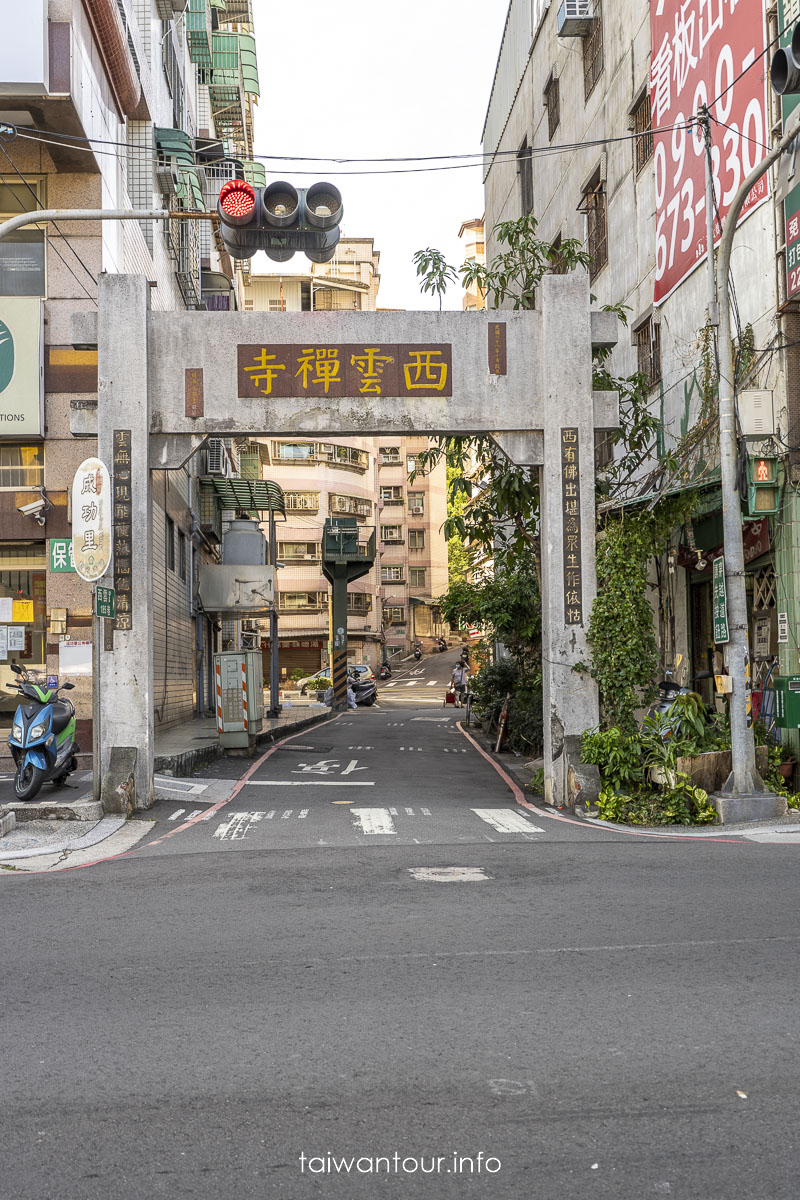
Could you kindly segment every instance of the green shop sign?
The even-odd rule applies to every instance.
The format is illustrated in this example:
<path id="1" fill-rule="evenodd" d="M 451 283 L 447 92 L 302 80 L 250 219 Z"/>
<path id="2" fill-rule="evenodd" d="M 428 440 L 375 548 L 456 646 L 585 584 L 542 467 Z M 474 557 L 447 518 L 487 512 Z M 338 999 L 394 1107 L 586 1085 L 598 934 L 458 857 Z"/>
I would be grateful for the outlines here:
<path id="1" fill-rule="evenodd" d="M 100 586 L 96 586 L 95 591 L 95 610 L 97 616 L 111 619 L 115 618 L 115 589 L 110 587 Z"/>
<path id="2" fill-rule="evenodd" d="M 55 573 L 60 572 L 75 572 L 75 568 L 71 538 L 51 538 L 50 543 L 50 571 Z"/>

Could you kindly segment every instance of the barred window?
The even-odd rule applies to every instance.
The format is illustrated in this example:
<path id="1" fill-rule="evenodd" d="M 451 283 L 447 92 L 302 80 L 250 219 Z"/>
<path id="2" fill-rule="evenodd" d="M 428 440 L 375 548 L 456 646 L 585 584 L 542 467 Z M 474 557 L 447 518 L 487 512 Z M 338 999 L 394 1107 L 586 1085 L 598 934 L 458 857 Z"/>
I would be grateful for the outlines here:
<path id="1" fill-rule="evenodd" d="M 548 137 L 551 142 L 560 122 L 560 99 L 559 80 L 557 76 L 551 75 L 544 89 L 544 100 L 547 111 L 548 125 Z"/>
<path id="2" fill-rule="evenodd" d="M 587 216 L 587 250 L 591 257 L 589 271 L 591 281 L 608 262 L 607 201 L 604 181 L 596 179 L 587 188 L 583 194 L 581 209 Z"/>
<path id="3" fill-rule="evenodd" d="M 603 70 L 604 63 L 603 50 L 603 34 L 601 4 L 601 0 L 597 0 L 594 16 L 592 31 L 589 36 L 583 39 L 583 63 L 585 100 L 588 100 Z"/>
<path id="4" fill-rule="evenodd" d="M 521 207 L 522 215 L 525 216 L 533 210 L 533 184 L 532 157 L 528 142 L 527 136 L 523 141 L 517 153 L 517 167 L 519 178 Z"/>
<path id="5" fill-rule="evenodd" d="M 425 587 L 426 583 L 426 568 L 415 568 L 413 567 L 409 569 L 409 582 L 411 587 Z"/>
<path id="6" fill-rule="evenodd" d="M 635 163 L 635 172 L 637 176 L 653 155 L 653 143 L 651 105 L 649 89 L 647 87 L 633 111 L 633 123 Z"/>
<path id="7" fill-rule="evenodd" d="M 638 369 L 647 379 L 650 386 L 654 386 L 661 378 L 660 331 L 660 325 L 653 322 L 652 317 L 648 318 L 634 330 L 633 336 L 637 351 L 637 363 Z"/>
<path id="8" fill-rule="evenodd" d="M 409 549 L 425 549 L 425 530 L 409 530 L 408 538 L 409 542 Z"/>

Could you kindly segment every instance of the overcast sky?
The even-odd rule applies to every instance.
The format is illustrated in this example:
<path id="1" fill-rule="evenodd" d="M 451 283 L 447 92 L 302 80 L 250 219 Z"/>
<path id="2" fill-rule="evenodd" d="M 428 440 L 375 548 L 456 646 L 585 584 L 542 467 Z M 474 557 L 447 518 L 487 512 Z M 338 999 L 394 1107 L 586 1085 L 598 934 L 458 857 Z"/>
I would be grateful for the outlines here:
<path id="1" fill-rule="evenodd" d="M 480 151 L 482 128 L 509 0 L 340 0 L 332 5 L 329 0 L 254 0 L 261 96 L 256 112 L 255 152 L 262 155 L 311 156 L 324 159 L 465 154 Z M 437 300 L 420 294 L 411 255 L 419 248 L 437 247 L 457 266 L 463 253 L 457 234 L 462 221 L 483 215 L 483 196 L 480 166 L 427 173 L 342 176 L 333 171 L 386 170 L 378 164 L 339 165 L 280 161 L 266 164 L 268 182 L 280 177 L 300 186 L 325 178 L 339 186 L 344 204 L 343 236 L 372 236 L 381 256 L 380 307 L 413 309 L 437 307 Z M 445 296 L 445 308 L 461 309 L 461 289 L 457 285 Z M 280 270 L 261 253 L 253 261 L 254 271 Z M 299 252 L 283 270 L 305 271 L 309 261 Z"/>

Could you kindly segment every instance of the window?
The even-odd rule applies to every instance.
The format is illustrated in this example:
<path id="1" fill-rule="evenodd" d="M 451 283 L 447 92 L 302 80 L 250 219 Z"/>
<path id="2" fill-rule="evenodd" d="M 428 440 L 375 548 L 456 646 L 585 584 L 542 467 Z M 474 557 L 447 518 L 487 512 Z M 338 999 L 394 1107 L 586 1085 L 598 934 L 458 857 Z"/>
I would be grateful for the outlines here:
<path id="1" fill-rule="evenodd" d="M 400 464 L 401 459 L 399 446 L 382 446 L 378 449 L 382 460 L 382 465 Z"/>
<path id="2" fill-rule="evenodd" d="M 562 236 L 560 232 L 551 244 L 551 273 L 556 274 L 568 274 L 568 266 L 565 257 L 561 252 Z"/>
<path id="3" fill-rule="evenodd" d="M 417 462 L 417 458 L 414 454 L 407 456 L 407 472 L 409 475 L 418 471 L 422 475 L 422 470 L 418 468 Z"/>
<path id="4" fill-rule="evenodd" d="M 278 546 L 278 555 L 281 560 L 292 561 L 319 561 L 321 554 L 321 547 L 319 542 L 280 542 Z"/>
<path id="5" fill-rule="evenodd" d="M 186 581 L 187 575 L 187 539 L 185 534 L 180 530 L 178 535 L 179 545 L 179 573 L 181 580 Z"/>
<path id="6" fill-rule="evenodd" d="M 173 520 L 167 515 L 165 523 L 165 558 L 167 567 L 174 572 L 175 569 L 175 529 Z"/>
<path id="7" fill-rule="evenodd" d="M 323 594 L 318 592 L 279 592 L 279 608 L 291 611 L 305 611 L 323 608 Z"/>
<path id="8" fill-rule="evenodd" d="M 41 487 L 44 483 L 44 447 L 40 445 L 17 445 L 0 443 L 0 489 L 34 487 Z"/>
<path id="9" fill-rule="evenodd" d="M 400 625 L 405 624 L 405 606 L 384 606 L 383 611 L 383 621 L 385 625 Z"/>
<path id="10" fill-rule="evenodd" d="M 544 100 L 547 112 L 548 124 L 548 137 L 551 142 L 560 122 L 560 102 L 559 79 L 552 73 L 544 89 Z"/>
<path id="11" fill-rule="evenodd" d="M 583 38 L 583 64 L 585 101 L 589 98 L 603 70 L 604 61 L 603 56 L 603 34 L 601 4 L 601 0 L 597 0 L 595 10 L 592 30 L 588 37 Z"/>
<path id="12" fill-rule="evenodd" d="M 600 471 L 614 460 L 614 439 L 613 435 L 605 431 L 596 431 L 594 436 L 595 438 L 595 470 Z"/>
<path id="13" fill-rule="evenodd" d="M 296 511 L 317 512 L 319 509 L 319 493 L 307 491 L 285 492 L 285 504 L 287 511 Z"/>
<path id="14" fill-rule="evenodd" d="M 384 542 L 399 543 L 403 542 L 403 528 L 399 525 L 382 525 L 380 529 L 380 537 Z"/>
<path id="15" fill-rule="evenodd" d="M 533 210 L 533 182 L 532 159 L 527 136 L 517 152 L 517 168 L 519 179 L 521 208 L 523 217 Z"/>
<path id="16" fill-rule="evenodd" d="M 342 513 L 364 518 L 372 515 L 372 505 L 371 501 L 358 497 L 336 494 L 329 494 L 329 513 Z"/>
<path id="17" fill-rule="evenodd" d="M 315 456 L 314 449 L 315 451 L 314 443 L 308 442 L 306 443 L 273 443 L 273 456 L 280 460 L 313 460 Z"/>
<path id="18" fill-rule="evenodd" d="M 45 248 L 46 244 L 44 231 L 27 228 L 17 230 L 0 241 L 0 295 L 44 297 L 46 293 Z M 0 181 L 0 221 L 45 206 L 44 199 L 44 181 L 35 179 L 11 182 L 4 180 Z"/>
<path id="19" fill-rule="evenodd" d="M 409 545 L 409 549 L 424 549 L 425 545 L 425 530 L 409 530 L 408 539 Z"/>
<path id="20" fill-rule="evenodd" d="M 372 608 L 372 596 L 366 593 L 360 593 L 348 592 L 347 601 L 347 611 L 352 614 L 361 615 L 371 612 Z"/>
<path id="21" fill-rule="evenodd" d="M 652 316 L 648 316 L 645 320 L 634 329 L 633 337 L 637 352 L 637 368 L 646 378 L 651 388 L 661 377 L 660 344 L 660 325 L 653 322 Z"/>
<path id="22" fill-rule="evenodd" d="M 401 565 L 394 565 L 390 566 L 381 566 L 381 583 L 396 582 L 402 582 L 404 579 L 404 567 Z"/>
<path id="23" fill-rule="evenodd" d="M 584 191 L 581 209 L 587 216 L 587 249 L 592 259 L 589 270 L 590 280 L 593 280 L 608 260 L 607 214 L 605 184 L 598 176 Z"/>
<path id="24" fill-rule="evenodd" d="M 409 583 L 411 587 L 426 587 L 426 572 L 425 568 L 413 567 L 409 569 Z"/>
<path id="25" fill-rule="evenodd" d="M 278 312 L 283 311 L 283 306 L 280 299 L 273 298 L 269 298 L 268 303 L 268 311 L 273 312 Z"/>
<path id="26" fill-rule="evenodd" d="M 408 505 L 411 515 L 415 515 L 420 516 L 424 514 L 424 492 L 408 492 Z"/>
<path id="27" fill-rule="evenodd" d="M 633 132 L 635 137 L 634 148 L 636 176 L 640 173 L 653 154 L 653 138 L 652 129 L 651 106 L 649 87 L 646 87 L 641 97 L 635 106 L 632 115 Z"/>
<path id="28" fill-rule="evenodd" d="M 380 498 L 383 503 L 389 505 L 403 505 L 403 490 L 401 486 L 382 486 L 380 489 Z"/>

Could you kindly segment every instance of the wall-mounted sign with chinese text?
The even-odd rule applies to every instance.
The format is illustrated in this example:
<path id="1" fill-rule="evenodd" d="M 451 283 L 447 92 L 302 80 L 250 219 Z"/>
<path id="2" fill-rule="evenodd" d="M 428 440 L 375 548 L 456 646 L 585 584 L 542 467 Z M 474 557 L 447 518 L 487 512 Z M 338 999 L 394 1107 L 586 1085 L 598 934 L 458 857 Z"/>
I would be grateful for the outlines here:
<path id="1" fill-rule="evenodd" d="M 689 129 L 688 124 L 702 103 L 710 105 L 712 170 L 719 217 L 723 220 L 741 183 L 765 154 L 769 139 L 767 91 L 768 74 L 761 59 L 767 40 L 764 0 L 739 0 L 734 4 L 719 0 L 650 0 L 651 49 L 650 88 L 653 135 L 657 221 L 654 303 L 661 303 L 706 257 L 705 150 L 703 131 L 696 121 Z M 742 209 L 742 219 L 768 198 L 767 176 L 756 182 Z M 715 226 L 715 242 L 721 237 L 718 222 Z"/>
<path id="2" fill-rule="evenodd" d="M 727 607 L 727 599 L 725 575 L 724 556 L 720 555 L 713 563 L 713 614 L 714 640 L 716 644 L 723 644 L 729 642 L 729 633 Z"/>
<path id="3" fill-rule="evenodd" d="M 581 543 L 580 480 L 579 436 L 578 428 L 561 428 L 561 463 L 563 536 L 565 625 L 583 625 L 583 589 Z"/>
<path id="4" fill-rule="evenodd" d="M 452 345 L 448 343 L 425 345 L 242 345 L 238 346 L 238 396 L 243 397 L 307 397 L 372 396 L 409 397 L 452 396 Z"/>
<path id="5" fill-rule="evenodd" d="M 75 572 L 75 568 L 72 539 L 67 538 L 50 538 L 50 572 Z"/>
<path id="6" fill-rule="evenodd" d="M 44 391 L 43 312 L 42 300 L 33 298 L 1 296 L 0 301 L 0 438 L 27 436 L 42 436 Z"/>
<path id="7" fill-rule="evenodd" d="M 126 429 L 115 429 L 113 433 L 113 468 L 114 484 L 113 531 L 115 610 L 115 629 L 127 631 L 132 629 L 132 507 L 131 482 L 131 431 Z"/>
<path id="8" fill-rule="evenodd" d="M 111 528 L 112 506 L 110 478 L 107 467 L 98 458 L 88 458 L 78 467 L 72 484 L 72 547 L 75 570 L 84 579 L 90 582 L 100 579 L 110 565 L 111 551 Z"/>

